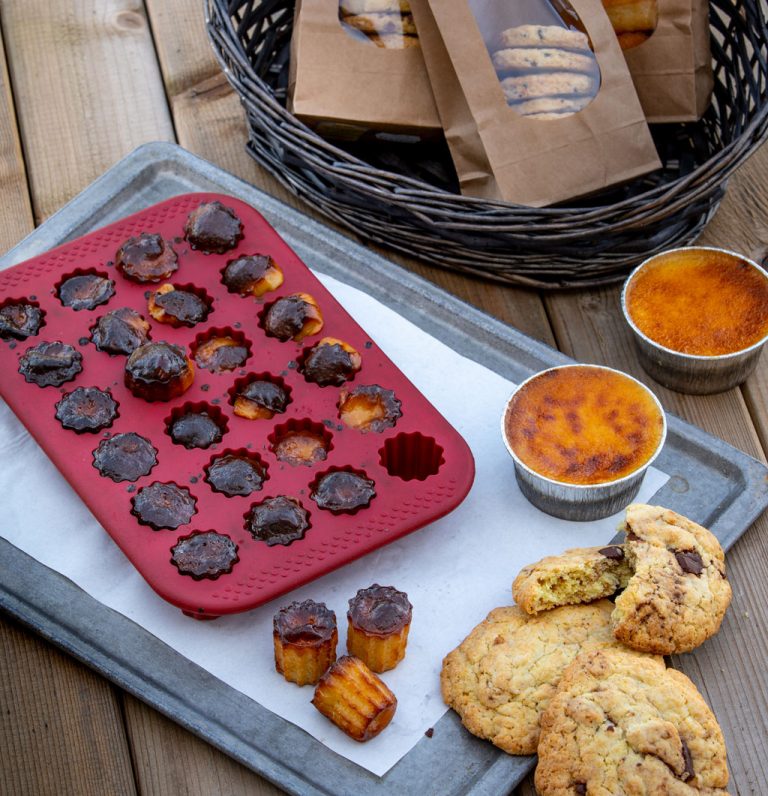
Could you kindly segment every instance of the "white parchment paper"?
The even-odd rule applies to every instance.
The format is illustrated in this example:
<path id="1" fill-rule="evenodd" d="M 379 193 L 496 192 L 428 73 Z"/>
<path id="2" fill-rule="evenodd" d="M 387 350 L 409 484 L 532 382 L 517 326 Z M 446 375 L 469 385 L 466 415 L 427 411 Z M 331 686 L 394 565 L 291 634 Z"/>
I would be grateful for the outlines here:
<path id="1" fill-rule="evenodd" d="M 464 503 L 449 516 L 257 610 L 208 622 L 193 621 L 153 593 L 5 404 L 0 401 L 0 493 L 3 497 L 1 535 L 20 549 L 71 579 L 94 598 L 132 619 L 192 661 L 268 709 L 299 726 L 339 754 L 381 776 L 415 745 L 446 710 L 439 693 L 440 662 L 493 607 L 511 603 L 511 581 L 523 565 L 571 546 L 604 544 L 613 536 L 618 518 L 583 524 L 555 520 L 532 507 L 517 489 L 511 460 L 499 437 L 500 414 L 515 385 L 483 366 L 465 358 L 368 295 L 320 274 L 323 282 L 386 353 L 468 441 L 476 460 L 476 482 Z M 278 607 L 299 598 L 323 601 L 338 614 L 340 655 L 346 650 L 346 611 L 349 597 L 375 582 L 405 590 L 415 608 L 406 658 L 396 669 L 381 676 L 398 697 L 398 709 L 392 724 L 377 738 L 363 745 L 350 740 L 311 706 L 312 687 L 298 688 L 274 672 L 271 619 Z M 637 500 L 648 500 L 668 478 L 652 468 Z"/>

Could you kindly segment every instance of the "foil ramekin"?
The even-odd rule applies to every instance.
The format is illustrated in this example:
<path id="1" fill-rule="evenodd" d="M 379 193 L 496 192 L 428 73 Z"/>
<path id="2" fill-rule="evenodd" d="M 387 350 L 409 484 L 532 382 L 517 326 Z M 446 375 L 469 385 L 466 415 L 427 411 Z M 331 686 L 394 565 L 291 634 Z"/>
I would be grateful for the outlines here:
<path id="1" fill-rule="evenodd" d="M 628 374 L 606 366 L 573 364 L 560 366 L 538 372 L 521 383 L 506 402 L 501 418 L 501 435 L 508 452 L 513 459 L 516 480 L 522 493 L 535 507 L 548 514 L 563 519 L 583 522 L 605 518 L 621 511 L 636 497 L 648 468 L 658 456 L 664 445 L 667 433 L 667 424 L 664 410 L 655 394 L 644 384 Z M 636 470 L 621 478 L 596 484 L 574 484 L 560 481 L 541 475 L 520 460 L 509 442 L 506 432 L 506 418 L 510 405 L 517 394 L 531 381 L 549 372 L 574 367 L 585 367 L 613 372 L 632 380 L 651 396 L 660 414 L 662 421 L 662 433 L 657 447 L 649 459 Z"/>
<path id="2" fill-rule="evenodd" d="M 627 292 L 633 278 L 647 265 L 659 257 L 681 251 L 713 251 L 728 255 L 752 266 L 768 280 L 768 273 L 754 261 L 740 254 L 722 248 L 690 246 L 670 249 L 647 259 L 634 269 L 624 284 L 621 296 L 622 313 L 633 334 L 639 361 L 644 370 L 658 383 L 677 392 L 702 395 L 722 392 L 737 386 L 745 381 L 754 371 L 768 336 L 748 347 L 732 353 L 711 356 L 687 354 L 660 345 L 644 334 L 633 322 L 627 307 Z"/>

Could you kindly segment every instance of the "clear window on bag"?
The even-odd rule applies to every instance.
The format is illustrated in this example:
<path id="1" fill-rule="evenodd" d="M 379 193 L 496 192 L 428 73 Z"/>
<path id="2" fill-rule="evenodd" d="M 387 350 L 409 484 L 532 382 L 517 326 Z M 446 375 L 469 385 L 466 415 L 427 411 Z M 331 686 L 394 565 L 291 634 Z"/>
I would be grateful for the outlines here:
<path id="1" fill-rule="evenodd" d="M 624 51 L 632 49 L 642 44 L 650 38 L 658 25 L 658 0 L 601 0 L 616 33 L 621 47 Z"/>
<path id="2" fill-rule="evenodd" d="M 600 70 L 585 28 L 572 6 L 565 0 L 468 0 L 484 40 L 509 107 L 520 115 L 539 120 L 557 120 L 576 113 L 586 107 L 598 93 L 600 85 Z"/>
<path id="3" fill-rule="evenodd" d="M 410 6 L 409 0 L 339 0 L 339 19 L 342 26 L 347 33 L 357 39 L 387 49 L 402 49 L 420 46 Z"/>

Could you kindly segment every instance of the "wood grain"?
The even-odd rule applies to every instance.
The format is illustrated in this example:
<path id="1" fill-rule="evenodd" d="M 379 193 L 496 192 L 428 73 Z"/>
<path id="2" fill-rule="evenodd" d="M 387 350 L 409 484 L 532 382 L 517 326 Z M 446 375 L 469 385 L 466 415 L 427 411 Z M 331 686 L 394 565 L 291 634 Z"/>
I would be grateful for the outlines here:
<path id="1" fill-rule="evenodd" d="M 28 170 L 36 222 L 44 219 L 135 147 L 150 140 L 173 140 L 173 131 L 150 33 L 141 0 L 5 0 L 0 5 L 0 17 L 6 41 L 7 54 Z"/>

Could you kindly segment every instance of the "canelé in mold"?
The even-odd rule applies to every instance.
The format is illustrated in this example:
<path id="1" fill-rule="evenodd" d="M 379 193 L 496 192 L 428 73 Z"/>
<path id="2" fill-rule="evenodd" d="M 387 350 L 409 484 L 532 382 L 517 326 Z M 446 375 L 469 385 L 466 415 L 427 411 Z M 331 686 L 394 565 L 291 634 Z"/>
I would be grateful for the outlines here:
<path id="1" fill-rule="evenodd" d="M 123 307 L 110 311 L 98 319 L 95 325 L 91 330 L 91 339 L 98 350 L 114 355 L 128 355 L 149 340 L 150 325 L 137 311 L 127 307 Z"/>
<path id="2" fill-rule="evenodd" d="M 270 547 L 278 544 L 286 545 L 303 538 L 309 526 L 309 514 L 296 499 L 285 496 L 278 496 L 273 498 L 269 498 L 251 508 L 246 519 L 246 528 L 254 538 L 263 541 Z"/>
<path id="3" fill-rule="evenodd" d="M 378 676 L 360 659 L 352 656 L 343 656 L 330 666 L 318 683 L 311 703 L 354 741 L 365 742 L 378 735 L 391 722 L 397 707 L 397 700 L 394 694 Z"/>
<path id="4" fill-rule="evenodd" d="M 255 255 L 244 255 L 228 262 L 222 274 L 222 281 L 229 292 L 244 296 L 251 295 L 255 297 L 260 297 L 280 287 L 284 280 L 283 272 L 270 256 L 261 254 Z"/>
<path id="5" fill-rule="evenodd" d="M 57 341 L 51 342 L 42 342 L 26 351 L 19 359 L 19 372 L 27 382 L 35 384 L 40 387 L 58 386 L 73 379 L 82 369 L 82 354 L 70 345 Z"/>
<path id="6" fill-rule="evenodd" d="M 322 313 L 314 298 L 310 295 L 305 293 L 297 293 L 279 299 L 269 306 L 263 317 L 263 326 L 268 336 L 274 337 L 283 342 L 291 340 L 299 342 L 306 337 L 319 333 L 323 326 L 323 318 Z"/>
<path id="7" fill-rule="evenodd" d="M 147 343 L 134 350 L 126 362 L 125 371 L 125 384 L 135 396 L 150 401 L 167 401 L 184 393 L 191 385 L 194 379 L 194 366 L 180 346 L 160 341 Z"/>
<path id="8" fill-rule="evenodd" d="M 273 621 L 273 639 L 276 669 L 287 680 L 300 686 L 317 683 L 321 676 L 335 660 L 338 635 L 335 613 L 327 608 L 324 603 L 317 603 L 311 599 L 300 602 L 296 601 L 280 609 L 275 615 Z"/>
<path id="9" fill-rule="evenodd" d="M 128 481 L 133 482 L 139 478 L 150 473 L 153 468 L 157 463 L 157 451 L 148 439 L 134 432 L 128 432 L 119 434 L 101 441 L 98 447 L 93 453 L 94 465 L 101 475 L 116 482 Z"/>
<path id="10" fill-rule="evenodd" d="M 148 312 L 155 321 L 177 327 L 185 326 L 192 327 L 206 319 L 210 311 L 210 305 L 194 291 L 188 289 L 178 288 L 171 284 L 163 284 L 154 293 L 150 294 L 148 301 Z"/>
<path id="11" fill-rule="evenodd" d="M 301 369 L 305 379 L 320 386 L 340 386 L 352 378 L 362 365 L 362 359 L 360 355 L 352 346 L 336 338 L 326 337 L 313 346 L 304 359 Z"/>
<path id="12" fill-rule="evenodd" d="M 401 414 L 401 403 L 396 397 L 394 391 L 386 389 L 378 385 L 361 385 L 351 389 L 341 391 L 338 405 L 340 418 L 347 426 L 365 433 L 370 432 L 380 433 L 395 425 Z"/>
<path id="13" fill-rule="evenodd" d="M 155 482 L 140 489 L 133 498 L 131 512 L 142 525 L 147 525 L 156 530 L 165 529 L 174 529 L 189 523 L 196 510 L 196 500 L 187 488 L 181 487 L 173 483 Z"/>
<path id="14" fill-rule="evenodd" d="M 354 513 L 358 510 L 369 506 L 371 501 L 376 494 L 374 481 L 356 472 L 345 470 L 339 470 L 323 474 L 318 478 L 310 495 L 311 499 L 322 509 L 337 513 Z"/>
<path id="15" fill-rule="evenodd" d="M 214 458 L 208 466 L 205 479 L 214 491 L 229 496 L 246 496 L 256 491 L 261 490 L 267 477 L 267 467 L 253 456 L 245 453 L 229 453 Z"/>
<path id="16" fill-rule="evenodd" d="M 137 283 L 154 283 L 166 279 L 178 269 L 177 255 L 170 245 L 159 234 L 151 233 L 143 233 L 138 236 L 129 238 L 117 251 L 115 261 L 116 269 L 126 278 Z"/>
<path id="17" fill-rule="evenodd" d="M 238 546 L 227 536 L 214 531 L 195 532 L 188 536 L 180 538 L 177 543 L 171 549 L 171 563 L 178 568 L 180 574 L 191 576 L 194 580 L 209 579 L 216 579 L 224 574 L 230 573 L 234 565 L 239 561 L 238 552 Z"/>
<path id="18" fill-rule="evenodd" d="M 275 414 L 280 414 L 284 413 L 290 399 L 288 390 L 281 384 L 268 378 L 255 378 L 236 388 L 233 397 L 234 414 L 249 420 L 268 420 L 273 418 Z"/>
<path id="19" fill-rule="evenodd" d="M 223 253 L 234 248 L 242 237 L 242 223 L 233 210 L 225 206 L 219 201 L 204 203 L 190 213 L 185 224 L 184 231 L 186 239 L 192 248 L 207 253 Z"/>
<path id="20" fill-rule="evenodd" d="M 412 616 L 412 605 L 408 599 L 407 594 L 392 587 L 373 584 L 370 588 L 359 590 L 354 598 L 349 601 L 347 648 L 350 654 L 359 658 L 373 671 L 381 672 L 394 668 L 405 656 L 407 642 Z"/>
<path id="21" fill-rule="evenodd" d="M 222 427 L 222 419 L 213 417 L 210 413 L 204 410 L 189 410 L 177 416 L 173 417 L 168 428 L 168 433 L 175 444 L 182 445 L 188 449 L 200 448 L 205 449 L 221 441 L 224 431 Z"/>
<path id="22" fill-rule="evenodd" d="M 249 350 L 247 345 L 226 334 L 210 337 L 194 347 L 194 360 L 199 367 L 214 373 L 233 370 L 243 365 L 249 357 Z"/>
<path id="23" fill-rule="evenodd" d="M 68 307 L 76 311 L 90 310 L 107 302 L 114 294 L 115 284 L 113 280 L 95 273 L 74 274 L 58 286 L 58 297 L 63 306 Z"/>
<path id="24" fill-rule="evenodd" d="M 79 387 L 71 392 L 65 393 L 55 406 L 55 417 L 61 424 L 63 428 L 72 430 L 79 433 L 88 432 L 94 433 L 111 426 L 117 416 L 117 403 L 109 392 L 96 387 Z"/>
<path id="25" fill-rule="evenodd" d="M 43 323 L 43 312 L 39 307 L 23 300 L 6 302 L 0 308 L 0 339 L 12 339 L 23 340 L 29 337 L 37 335 Z"/>
<path id="26" fill-rule="evenodd" d="M 285 429 L 278 435 L 272 448 L 276 458 L 280 461 L 294 466 L 303 465 L 309 466 L 326 459 L 329 445 L 325 435 L 321 432 L 311 427 L 303 428 Z"/>

